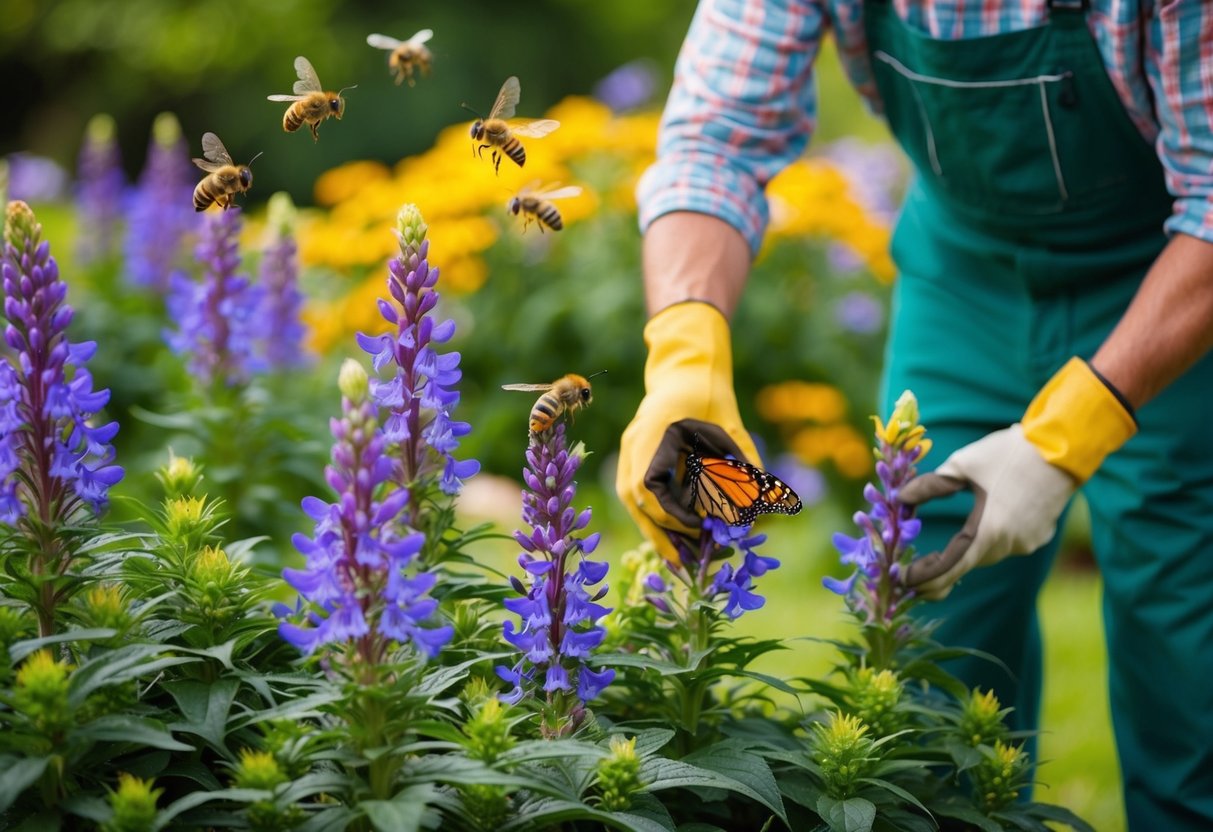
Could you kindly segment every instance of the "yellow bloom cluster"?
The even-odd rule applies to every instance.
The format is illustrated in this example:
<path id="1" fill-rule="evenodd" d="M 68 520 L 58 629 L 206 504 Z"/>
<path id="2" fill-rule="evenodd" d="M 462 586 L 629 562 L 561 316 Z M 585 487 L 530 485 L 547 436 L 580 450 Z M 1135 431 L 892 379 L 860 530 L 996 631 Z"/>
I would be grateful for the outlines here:
<path id="1" fill-rule="evenodd" d="M 845 420 L 847 413 L 847 402 L 841 391 L 829 384 L 792 380 L 768 386 L 759 391 L 756 403 L 760 416 L 779 427 L 788 437 L 788 447 L 805 463 L 816 466 L 830 461 L 844 477 L 857 478 L 864 476 L 871 470 L 872 462 L 869 440 Z"/>
<path id="2" fill-rule="evenodd" d="M 606 106 L 586 97 L 567 97 L 544 115 L 561 122 L 561 127 L 541 140 L 524 140 L 528 160 L 524 171 L 506 160 L 495 177 L 487 157 L 475 160 L 467 122 L 443 129 L 431 150 L 402 160 L 392 168 L 374 161 L 353 161 L 324 173 L 315 184 L 315 201 L 326 209 L 302 224 L 299 237 L 302 262 L 308 266 L 322 266 L 360 281 L 341 296 L 317 301 L 304 315 L 312 333 L 312 346 L 321 352 L 354 330 L 379 331 L 384 326 L 374 303 L 384 292 L 383 266 L 398 250 L 390 231 L 397 206 L 405 202 L 416 203 L 430 224 L 430 235 L 445 289 L 457 293 L 476 291 L 488 276 L 482 255 L 508 228 L 522 222 L 504 210 L 511 197 L 526 185 L 580 184 L 584 193 L 558 203 L 565 225 L 574 224 L 602 210 L 635 211 L 635 183 L 654 159 L 659 114 L 614 115 Z M 846 178 L 826 161 L 802 161 L 775 178 L 768 187 L 774 211 L 773 236 L 819 235 L 837 239 L 860 253 L 877 276 L 892 277 L 887 251 L 889 229 L 868 215 L 849 195 Z"/>

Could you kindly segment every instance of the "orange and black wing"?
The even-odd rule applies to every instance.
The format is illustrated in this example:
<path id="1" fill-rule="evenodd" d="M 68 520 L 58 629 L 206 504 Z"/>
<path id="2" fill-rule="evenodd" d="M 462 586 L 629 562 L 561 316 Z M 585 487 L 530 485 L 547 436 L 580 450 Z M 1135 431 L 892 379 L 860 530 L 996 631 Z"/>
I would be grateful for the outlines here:
<path id="1" fill-rule="evenodd" d="M 750 525 L 760 513 L 797 514 L 802 508 L 802 501 L 789 486 L 773 475 L 755 466 L 739 460 L 716 457 L 704 457 L 692 452 L 687 459 L 687 481 L 695 510 L 705 516 L 716 517 L 731 525 Z"/>

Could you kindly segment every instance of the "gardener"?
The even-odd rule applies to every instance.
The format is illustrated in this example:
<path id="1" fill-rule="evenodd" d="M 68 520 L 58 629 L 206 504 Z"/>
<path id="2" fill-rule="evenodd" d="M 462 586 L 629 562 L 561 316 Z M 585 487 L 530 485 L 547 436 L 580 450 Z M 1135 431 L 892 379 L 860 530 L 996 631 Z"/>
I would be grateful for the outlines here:
<path id="1" fill-rule="evenodd" d="M 1093 543 L 1104 580 L 1112 707 L 1130 827 L 1138 831 L 1213 829 L 1213 429 L 1213 24 L 1213 3 L 1200 0 L 922 0 L 702 0 L 681 53 L 659 140 L 659 159 L 639 184 L 647 304 L 645 398 L 623 438 L 617 488 L 645 534 L 668 556 L 673 550 L 663 529 L 685 531 L 643 481 L 669 424 L 689 417 L 717 424 L 746 459 L 759 461 L 735 405 L 729 325 L 768 218 L 762 187 L 804 150 L 816 114 L 812 64 L 826 30 L 833 27 L 850 80 L 884 118 L 916 168 L 891 245 L 899 272 L 880 412 L 908 387 L 918 396 L 944 478 L 921 477 L 904 495 L 922 506 L 921 559 L 906 578 L 937 603 L 924 612 L 947 618 L 938 639 L 990 651 L 1008 667 L 976 660 L 961 670 L 968 683 L 994 688 L 1026 728 L 1038 724 L 1042 657 L 1035 599 L 1053 560 L 1058 519 L 1079 486 L 1090 505 Z M 941 499 L 959 484 L 980 497 Z"/>

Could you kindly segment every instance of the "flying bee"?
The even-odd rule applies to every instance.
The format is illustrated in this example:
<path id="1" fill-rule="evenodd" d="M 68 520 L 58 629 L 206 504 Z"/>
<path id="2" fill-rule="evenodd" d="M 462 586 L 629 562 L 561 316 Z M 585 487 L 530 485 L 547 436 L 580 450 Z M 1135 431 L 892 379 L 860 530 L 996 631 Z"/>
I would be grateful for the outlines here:
<path id="1" fill-rule="evenodd" d="M 367 45 L 392 52 L 388 59 L 389 68 L 394 74 L 395 84 L 400 85 L 406 78 L 410 86 L 414 85 L 414 70 L 418 70 L 425 75 L 429 74 L 433 54 L 423 45 L 433 37 L 432 29 L 424 29 L 419 31 L 405 42 L 382 34 L 372 34 L 367 37 Z"/>
<path id="2" fill-rule="evenodd" d="M 524 231 L 531 222 L 536 221 L 542 233 L 545 225 L 555 231 L 563 229 L 563 220 L 558 210 L 550 201 L 578 196 L 583 191 L 579 186 L 558 187 L 558 182 L 546 190 L 538 191 L 533 190 L 533 186 L 538 185 L 537 181 L 522 188 L 508 203 L 507 210 L 516 216 L 522 214 L 524 218 Z"/>
<path id="3" fill-rule="evenodd" d="M 318 127 L 326 118 L 334 116 L 339 120 L 343 117 L 345 105 L 342 93 L 348 89 L 354 89 L 356 85 L 343 88 L 338 92 L 325 92 L 310 61 L 305 56 L 299 56 L 295 59 L 294 66 L 299 78 L 294 84 L 292 96 L 279 94 L 267 96 L 270 101 L 293 102 L 284 114 L 283 127 L 286 132 L 295 132 L 305 123 L 309 125 L 314 139 L 318 141 Z"/>
<path id="4" fill-rule="evenodd" d="M 503 385 L 502 389 L 515 391 L 538 392 L 542 393 L 533 406 L 529 418 L 529 429 L 532 437 L 550 430 L 561 415 L 567 413 L 571 419 L 576 410 L 589 405 L 592 399 L 592 390 L 588 379 L 604 373 L 603 369 L 587 378 L 577 374 L 568 374 L 549 384 L 515 384 Z"/>
<path id="5" fill-rule="evenodd" d="M 493 147 L 491 158 L 494 164 L 494 171 L 498 171 L 502 156 L 508 156 L 520 167 L 525 164 L 526 157 L 525 150 L 517 136 L 538 138 L 546 135 L 559 127 L 559 121 L 544 119 L 508 125 L 507 120 L 513 117 L 520 98 L 520 84 L 517 76 L 510 76 L 504 83 L 487 118 L 482 117 L 466 105 L 461 105 L 478 116 L 469 132 L 474 141 L 480 143 L 473 151 L 480 157 L 484 148 Z"/>
<path id="6" fill-rule="evenodd" d="M 202 212 L 214 202 L 225 210 L 232 207 L 235 195 L 247 192 L 251 187 L 253 178 L 250 166 L 260 153 L 247 165 L 236 165 L 216 134 L 208 132 L 202 136 L 203 159 L 193 158 L 193 163 L 208 174 L 197 185 L 192 195 L 196 212 Z"/>

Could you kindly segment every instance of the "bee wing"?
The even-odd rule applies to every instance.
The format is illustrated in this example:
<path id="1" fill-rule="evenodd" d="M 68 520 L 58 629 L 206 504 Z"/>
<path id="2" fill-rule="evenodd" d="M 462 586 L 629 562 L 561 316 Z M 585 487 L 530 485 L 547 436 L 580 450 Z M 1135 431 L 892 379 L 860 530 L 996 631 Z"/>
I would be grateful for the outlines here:
<path id="1" fill-rule="evenodd" d="M 550 383 L 546 384 L 514 384 L 502 385 L 502 390 L 530 392 L 545 392 L 552 389 L 553 385 Z"/>
<path id="2" fill-rule="evenodd" d="M 303 100 L 308 97 L 305 95 L 296 95 L 276 94 L 267 96 L 267 99 L 271 101 L 284 102 L 293 102 Z"/>
<path id="3" fill-rule="evenodd" d="M 323 90 L 317 75 L 310 61 L 305 56 L 299 56 L 295 58 L 294 66 L 299 78 L 294 84 L 293 91 L 296 95 L 305 95 L 312 92 Z"/>
<path id="4" fill-rule="evenodd" d="M 529 195 L 535 192 L 541 182 L 538 178 L 529 182 L 518 190 L 516 196 L 521 197 Z"/>
<path id="5" fill-rule="evenodd" d="M 431 39 L 433 35 L 433 31 L 427 28 L 419 31 L 409 38 L 407 42 L 411 45 L 418 46 L 425 43 Z"/>
<path id="6" fill-rule="evenodd" d="M 560 122 L 555 120 L 547 119 L 542 119 L 517 125 L 511 125 L 511 130 L 516 136 L 536 138 L 543 137 L 555 130 L 560 126 Z"/>
<path id="7" fill-rule="evenodd" d="M 380 34 L 369 34 L 366 40 L 369 45 L 376 48 L 386 50 L 393 50 L 403 43 L 395 38 Z"/>
<path id="8" fill-rule="evenodd" d="M 216 171 L 223 167 L 224 163 L 215 162 L 204 159 L 197 158 L 193 158 L 192 161 L 197 167 L 209 173 Z"/>
<path id="9" fill-rule="evenodd" d="M 503 84 L 488 117 L 490 119 L 498 118 L 507 119 L 513 117 L 517 105 L 520 99 L 520 82 L 516 76 L 510 76 Z"/>
<path id="10" fill-rule="evenodd" d="M 203 155 L 208 160 L 219 165 L 233 164 L 232 159 L 220 139 L 213 132 L 208 132 L 203 135 L 202 140 Z"/>
<path id="11" fill-rule="evenodd" d="M 570 198 L 580 195 L 583 189 L 579 186 L 575 186 L 555 187 L 560 183 L 555 183 L 550 190 L 539 192 L 535 196 L 539 198 L 549 200 Z"/>

